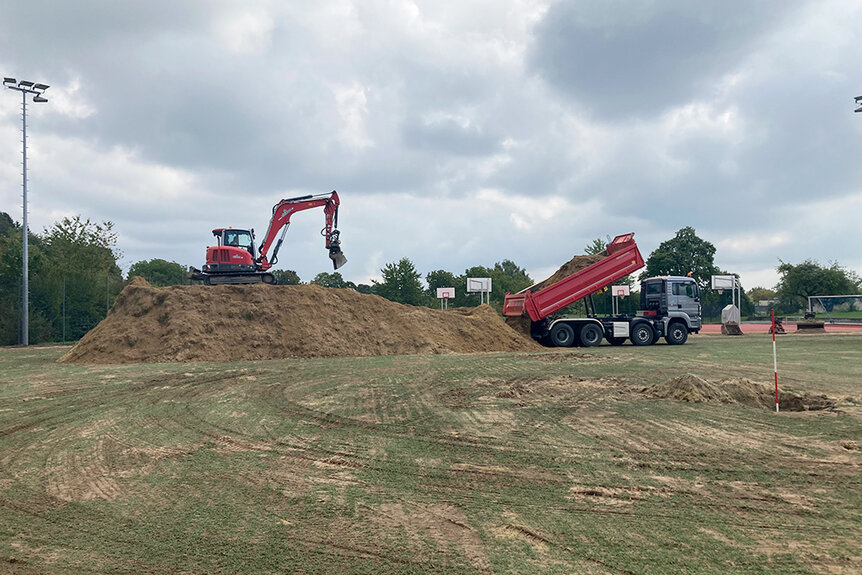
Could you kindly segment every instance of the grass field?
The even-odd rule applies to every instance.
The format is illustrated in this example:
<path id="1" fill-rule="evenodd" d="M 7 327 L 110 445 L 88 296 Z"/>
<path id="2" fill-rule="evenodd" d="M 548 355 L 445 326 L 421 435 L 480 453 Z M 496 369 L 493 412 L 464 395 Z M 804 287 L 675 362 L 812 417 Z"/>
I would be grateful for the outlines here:
<path id="1" fill-rule="evenodd" d="M 837 410 L 782 413 L 737 405 L 696 404 L 649 398 L 641 389 L 687 372 L 714 381 L 733 376 L 772 382 L 772 348 L 769 336 L 693 336 L 685 346 L 609 347 L 520 354 L 413 356 L 233 363 L 72 366 L 53 363 L 66 348 L 0 348 L 0 574 L 89 573 L 581 573 L 598 575 L 692 573 L 862 573 L 862 335 L 786 335 L 778 341 L 780 375 L 783 388 L 835 397 Z"/>

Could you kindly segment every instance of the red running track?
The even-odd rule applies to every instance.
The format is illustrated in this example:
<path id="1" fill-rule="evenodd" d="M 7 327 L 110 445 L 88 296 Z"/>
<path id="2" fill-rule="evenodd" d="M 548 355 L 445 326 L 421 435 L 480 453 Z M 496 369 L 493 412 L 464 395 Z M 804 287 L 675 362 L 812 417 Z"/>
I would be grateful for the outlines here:
<path id="1" fill-rule="evenodd" d="M 827 332 L 838 333 L 842 332 L 847 333 L 862 333 L 862 324 L 831 324 L 827 323 L 823 326 Z M 740 325 L 743 333 L 769 333 L 771 323 L 744 323 Z M 706 324 L 702 326 L 701 333 L 708 334 L 721 334 L 721 324 Z M 797 323 L 783 322 L 784 329 L 788 333 L 793 333 L 797 331 Z"/>

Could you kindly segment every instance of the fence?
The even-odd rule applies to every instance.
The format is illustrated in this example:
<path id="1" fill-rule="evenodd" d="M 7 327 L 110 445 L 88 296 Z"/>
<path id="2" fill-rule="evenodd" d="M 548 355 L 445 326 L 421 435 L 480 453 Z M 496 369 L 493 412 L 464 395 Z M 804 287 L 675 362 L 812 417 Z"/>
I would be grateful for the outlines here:
<path id="1" fill-rule="evenodd" d="M 63 277 L 57 282 L 40 282 L 38 278 L 31 278 L 29 300 L 30 331 L 28 340 L 32 343 L 66 343 L 77 340 L 106 317 L 124 283 L 115 276 L 108 274 L 103 278 Z M 23 344 L 23 281 L 19 277 L 14 301 L 7 300 L 0 313 L 8 316 L 2 323 L 9 330 L 0 335 L 0 344 Z"/>

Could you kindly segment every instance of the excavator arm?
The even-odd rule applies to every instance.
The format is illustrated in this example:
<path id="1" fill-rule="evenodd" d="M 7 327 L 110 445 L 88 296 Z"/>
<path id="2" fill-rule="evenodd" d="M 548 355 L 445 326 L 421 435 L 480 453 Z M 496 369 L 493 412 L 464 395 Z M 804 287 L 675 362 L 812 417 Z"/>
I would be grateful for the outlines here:
<path id="1" fill-rule="evenodd" d="M 340 202 L 337 192 L 333 190 L 332 194 L 313 195 L 284 199 L 274 206 L 271 219 L 264 238 L 260 246 L 260 252 L 257 261 L 263 271 L 270 269 L 277 261 L 277 255 L 293 214 L 298 212 L 323 206 L 325 218 L 325 226 L 320 232 L 325 238 L 325 246 L 329 251 L 329 256 L 333 263 L 334 269 L 338 269 L 345 264 L 347 260 L 340 248 L 340 233 L 337 229 L 338 221 L 338 209 Z M 281 234 L 269 258 L 269 251 L 281 231 Z"/>

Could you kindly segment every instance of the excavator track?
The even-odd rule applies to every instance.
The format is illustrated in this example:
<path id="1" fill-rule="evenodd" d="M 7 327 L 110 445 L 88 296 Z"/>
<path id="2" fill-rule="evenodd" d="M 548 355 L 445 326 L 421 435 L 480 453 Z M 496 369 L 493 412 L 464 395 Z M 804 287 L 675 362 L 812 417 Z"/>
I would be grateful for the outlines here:
<path id="1" fill-rule="evenodd" d="M 194 268 L 190 268 L 188 276 L 190 280 L 203 282 L 206 285 L 240 285 L 261 283 L 274 284 L 275 280 L 273 274 L 267 272 L 257 273 L 229 274 L 215 274 L 202 272 Z"/>

